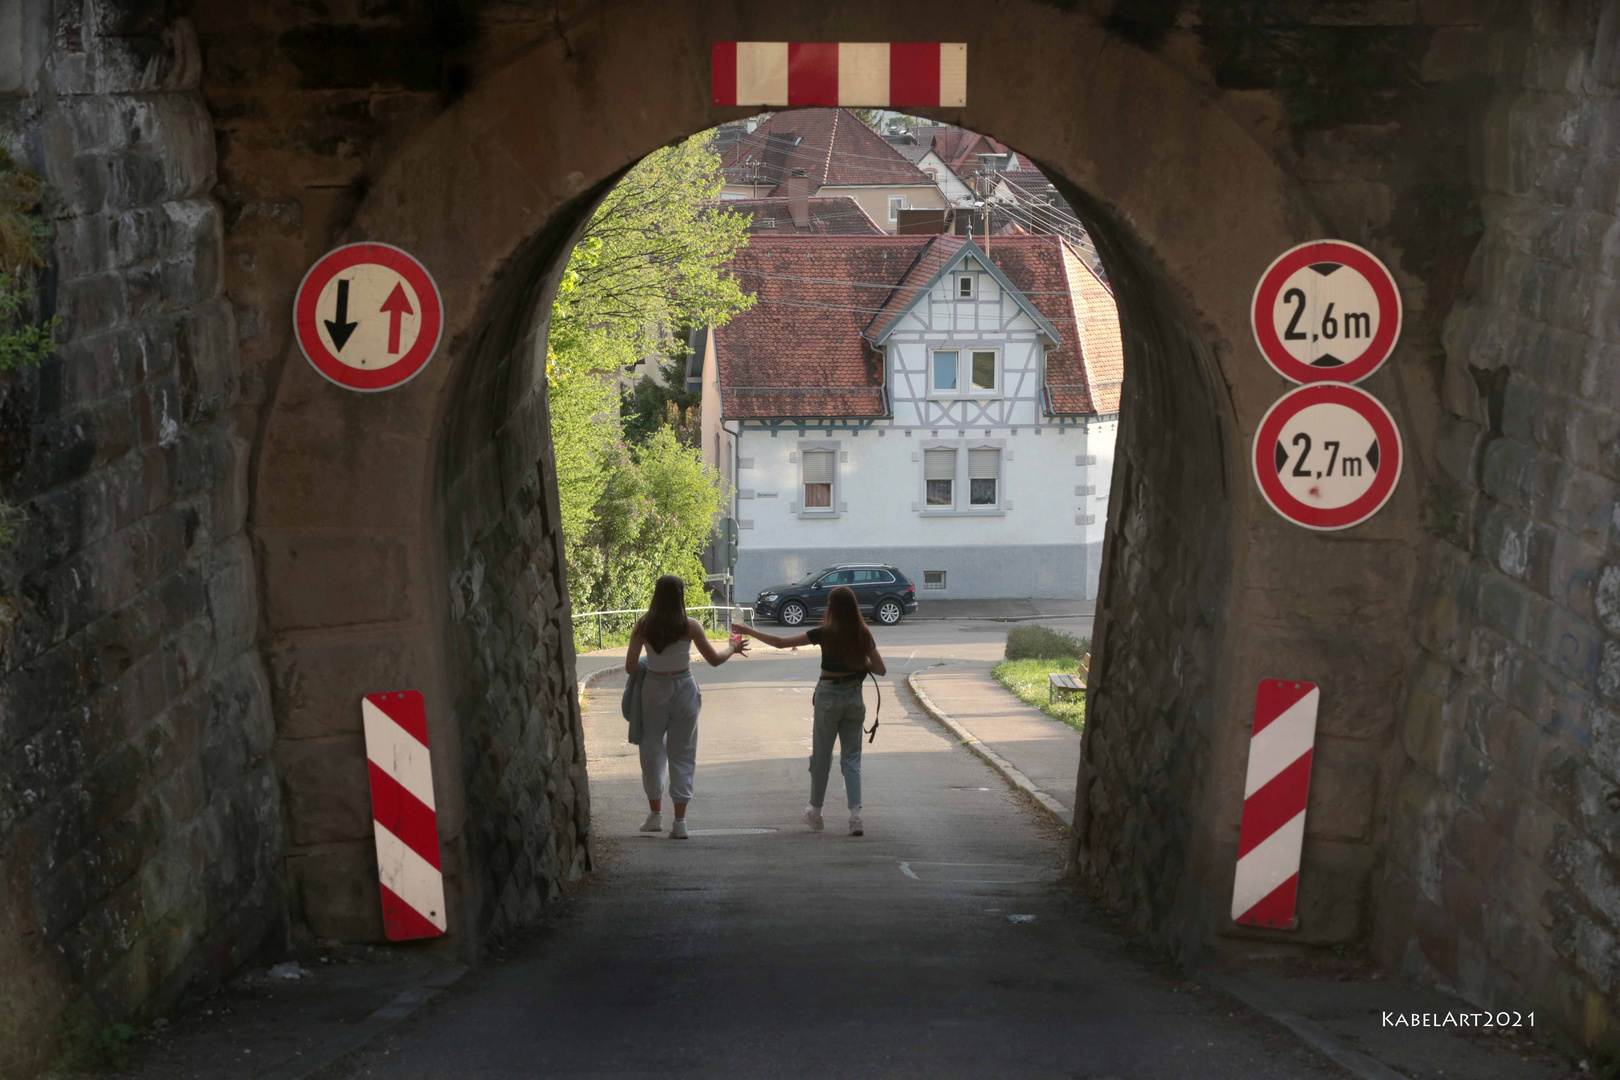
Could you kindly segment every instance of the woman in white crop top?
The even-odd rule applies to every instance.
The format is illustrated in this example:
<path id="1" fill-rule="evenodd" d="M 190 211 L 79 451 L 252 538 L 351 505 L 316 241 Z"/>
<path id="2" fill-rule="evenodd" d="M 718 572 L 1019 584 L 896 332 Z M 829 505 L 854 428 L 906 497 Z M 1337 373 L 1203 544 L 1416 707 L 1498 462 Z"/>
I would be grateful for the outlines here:
<path id="1" fill-rule="evenodd" d="M 717 651 L 708 640 L 700 624 L 685 613 L 683 579 L 666 574 L 657 581 L 648 611 L 635 623 L 626 657 L 626 673 L 635 673 L 642 650 L 646 650 L 647 677 L 642 688 L 643 735 L 639 746 L 644 788 L 650 809 L 640 832 L 661 832 L 663 827 L 661 811 L 666 763 L 669 776 L 669 793 L 674 804 L 674 817 L 669 836 L 674 839 L 687 839 L 686 808 L 692 796 L 701 694 L 690 672 L 690 649 L 693 644 L 712 667 L 746 651 L 746 640 Z"/>

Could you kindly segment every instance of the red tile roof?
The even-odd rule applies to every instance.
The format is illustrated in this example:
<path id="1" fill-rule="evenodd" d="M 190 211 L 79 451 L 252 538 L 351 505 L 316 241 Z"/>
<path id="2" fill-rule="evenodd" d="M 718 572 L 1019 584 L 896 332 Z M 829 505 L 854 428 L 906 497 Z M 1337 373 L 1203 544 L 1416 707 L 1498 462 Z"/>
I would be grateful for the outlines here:
<path id="1" fill-rule="evenodd" d="M 718 200 L 708 204 L 716 209 L 750 214 L 754 217 L 749 231 L 756 235 L 766 234 L 801 235 L 805 233 L 821 235 L 886 235 L 855 199 L 848 196 L 816 196 L 808 199 L 810 224 L 804 231 L 797 228 L 792 215 L 791 200 L 785 197 L 771 198 Z"/>
<path id="2" fill-rule="evenodd" d="M 1056 413 L 1080 412 L 1119 413 L 1123 371 L 1123 348 L 1116 305 L 1112 292 L 1087 262 L 1068 245 L 1064 243 L 1064 265 L 1070 285 L 1079 333 L 1084 371 L 1079 373 L 1085 392 L 1061 384 L 1076 373 L 1066 367 L 1055 375 L 1049 359 L 1047 377 L 1048 387 Z"/>
<path id="3" fill-rule="evenodd" d="M 744 289 L 757 295 L 756 305 L 716 331 L 716 359 L 724 418 L 737 419 L 885 416 L 889 405 L 883 398 L 884 357 L 864 336 L 884 329 L 966 247 L 966 238 L 951 236 L 791 237 L 760 234 L 735 257 L 729 268 Z M 1117 412 L 1123 352 L 1112 294 L 1067 243 L 1052 234 L 992 238 L 987 258 L 1059 332 L 1058 346 L 1047 353 L 1045 410 L 1058 416 Z"/>
<path id="4" fill-rule="evenodd" d="M 782 196 L 781 186 L 794 169 L 804 169 L 812 191 L 828 185 L 933 185 L 929 178 L 847 109 L 811 108 L 774 113 L 753 132 L 722 152 L 722 164 L 728 184 L 757 184 L 763 193 Z"/>
<path id="5" fill-rule="evenodd" d="M 966 238 L 953 235 L 941 235 L 919 257 L 865 328 L 868 337 L 874 337 L 886 330 L 939 275 L 950 261 L 968 242 Z"/>
<path id="6" fill-rule="evenodd" d="M 934 238 L 929 236 L 832 237 L 782 237 L 758 234 L 733 259 L 728 269 L 743 289 L 755 295 L 756 305 L 716 330 L 716 356 L 723 414 L 727 419 L 885 415 L 883 354 L 868 345 L 862 333 L 874 313 Z"/>

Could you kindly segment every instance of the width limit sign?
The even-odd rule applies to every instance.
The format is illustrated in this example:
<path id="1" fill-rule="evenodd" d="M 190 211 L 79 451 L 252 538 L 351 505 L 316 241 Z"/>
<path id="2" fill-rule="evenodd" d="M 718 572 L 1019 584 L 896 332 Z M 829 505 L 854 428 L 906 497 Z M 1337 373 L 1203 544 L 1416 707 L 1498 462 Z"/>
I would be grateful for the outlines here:
<path id="1" fill-rule="evenodd" d="M 1380 402 L 1357 387 L 1336 383 L 1318 383 L 1297 388 L 1276 402 L 1263 418 L 1255 437 L 1252 461 L 1256 480 L 1266 500 L 1280 515 L 1305 528 L 1324 531 L 1348 528 L 1367 520 L 1388 501 L 1400 476 L 1403 452 L 1400 436 L 1392 417 Z"/>

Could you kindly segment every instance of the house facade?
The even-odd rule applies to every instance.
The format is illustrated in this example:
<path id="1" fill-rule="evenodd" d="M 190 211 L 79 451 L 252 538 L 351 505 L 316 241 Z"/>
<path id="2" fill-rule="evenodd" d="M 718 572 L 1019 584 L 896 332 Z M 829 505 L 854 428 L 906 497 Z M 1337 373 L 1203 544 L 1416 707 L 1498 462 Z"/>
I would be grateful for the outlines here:
<path id="1" fill-rule="evenodd" d="M 772 114 L 753 130 L 720 149 L 725 182 L 720 197 L 727 200 L 772 198 L 841 197 L 853 198 L 884 233 L 896 232 L 899 210 L 945 208 L 948 203 L 939 186 L 846 108 L 806 108 Z"/>
<path id="2" fill-rule="evenodd" d="M 759 591 L 839 561 L 883 562 L 897 566 L 916 582 L 920 598 L 1094 598 L 1117 428 L 1122 352 L 1113 296 L 1060 236 L 997 237 L 984 247 L 964 237 L 940 236 L 758 238 L 734 260 L 732 271 L 758 302 L 707 339 L 703 375 L 705 456 L 736 489 L 732 507 L 740 528 L 734 597 L 749 603 Z"/>

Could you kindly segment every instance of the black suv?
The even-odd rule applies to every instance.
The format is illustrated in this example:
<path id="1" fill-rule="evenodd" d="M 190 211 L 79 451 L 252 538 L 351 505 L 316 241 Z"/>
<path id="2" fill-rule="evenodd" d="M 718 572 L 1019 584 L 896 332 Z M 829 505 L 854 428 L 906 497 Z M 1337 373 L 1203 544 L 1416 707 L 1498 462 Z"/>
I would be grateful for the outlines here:
<path id="1" fill-rule="evenodd" d="M 861 607 L 882 625 L 892 626 L 917 610 L 916 587 L 897 567 L 879 564 L 841 564 L 813 572 L 793 584 L 769 587 L 758 594 L 754 610 L 757 619 L 773 618 L 783 625 L 797 626 L 812 618 L 819 618 L 825 609 L 828 595 L 835 586 L 845 585 L 853 590 Z"/>

